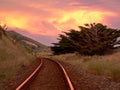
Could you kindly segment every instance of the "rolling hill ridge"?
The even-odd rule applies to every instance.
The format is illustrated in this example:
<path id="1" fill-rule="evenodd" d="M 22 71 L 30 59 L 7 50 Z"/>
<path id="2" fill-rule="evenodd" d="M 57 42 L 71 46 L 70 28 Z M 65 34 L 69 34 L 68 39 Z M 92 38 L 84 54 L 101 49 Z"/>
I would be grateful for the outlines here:
<path id="1" fill-rule="evenodd" d="M 32 39 L 22 35 L 14 31 L 7 31 L 7 34 L 15 41 L 13 42 L 17 42 L 22 45 L 26 48 L 31 52 L 44 51 L 45 51 L 49 48 L 48 47 Z"/>

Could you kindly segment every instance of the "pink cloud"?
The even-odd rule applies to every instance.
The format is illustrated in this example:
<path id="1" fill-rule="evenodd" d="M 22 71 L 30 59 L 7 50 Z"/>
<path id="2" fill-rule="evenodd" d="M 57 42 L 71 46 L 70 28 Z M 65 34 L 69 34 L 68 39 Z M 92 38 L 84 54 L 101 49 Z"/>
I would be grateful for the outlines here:
<path id="1" fill-rule="evenodd" d="M 0 0 L 0 7 L 1 5 L 0 12 L 0 20 L 5 22 L 9 22 L 9 24 L 13 25 L 10 27 L 15 28 L 20 28 L 20 30 L 18 31 L 24 30 L 26 30 L 24 31 L 31 33 L 29 36 L 37 37 L 37 41 L 39 35 L 43 37 L 39 38 L 41 42 L 45 42 L 44 39 L 48 42 L 50 41 L 49 38 L 47 41 L 47 37 L 51 37 L 52 38 L 51 41 L 52 43 L 53 38 L 57 39 L 56 38 L 56 36 L 64 30 L 69 30 L 67 29 L 78 27 L 76 26 L 82 23 L 80 22 L 87 23 L 89 20 L 86 19 L 92 18 L 93 22 L 94 21 L 96 20 L 94 18 L 98 17 L 99 18 L 100 16 L 100 19 L 103 18 L 103 20 L 97 20 L 95 21 L 100 21 L 103 23 L 108 25 L 112 27 L 118 28 L 120 27 L 119 24 L 120 22 L 118 20 L 120 19 L 119 15 L 120 17 L 120 1 L 116 0 L 97 0 L 93 1 L 87 0 L 46 0 L 35 0 L 37 1 L 31 0 Z M 84 16 L 82 15 L 82 11 L 85 11 Z M 79 19 L 80 19 L 80 21 L 76 20 Z M 26 34 L 27 35 L 29 33 L 26 33 Z"/>

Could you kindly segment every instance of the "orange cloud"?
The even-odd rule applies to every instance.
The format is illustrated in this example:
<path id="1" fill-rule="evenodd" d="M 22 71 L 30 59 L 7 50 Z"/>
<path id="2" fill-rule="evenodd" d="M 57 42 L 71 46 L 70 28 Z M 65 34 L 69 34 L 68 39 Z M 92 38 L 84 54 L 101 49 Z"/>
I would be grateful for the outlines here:
<path id="1" fill-rule="evenodd" d="M 22 16 L 22 12 L 21 14 L 6 12 L 0 14 L 0 18 L 2 18 L 0 22 L 1 22 L 8 25 L 9 27 L 22 28 L 26 28 L 27 24 L 29 20 L 26 16 Z"/>
<path id="2" fill-rule="evenodd" d="M 87 23 L 95 23 L 93 22 L 98 23 L 103 23 L 105 19 L 106 16 L 114 16 L 115 14 L 116 13 L 108 12 L 94 11 L 90 10 L 92 11 L 88 10 L 90 11 L 84 10 L 78 10 L 74 11 L 66 12 L 61 12 L 61 15 L 58 17 L 51 18 L 48 20 L 52 23 L 54 23 L 54 25 L 58 30 L 62 31 L 67 30 L 72 28 L 77 29 L 78 29 L 77 27 L 81 25 L 83 25 Z"/>
<path id="3" fill-rule="evenodd" d="M 22 0 L 18 1 L 14 0 L 1 0 L 0 7 L 1 5 L 0 12 L 0 24 L 7 24 L 8 27 L 13 28 L 19 28 L 16 30 L 23 31 L 21 30 L 26 31 L 21 33 L 23 33 L 27 32 L 31 35 L 35 35 L 34 37 L 37 35 L 45 36 L 49 37 L 57 37 L 55 36 L 63 31 L 66 31 L 70 29 L 78 29 L 78 26 L 87 23 L 91 23 L 96 22 L 94 23 L 100 22 L 104 24 L 110 25 L 115 27 L 119 27 L 119 25 L 120 21 L 118 21 L 120 18 L 120 13 L 119 5 L 120 1 L 114 0 L 109 1 L 107 0 L 97 0 L 93 2 L 91 2 L 88 0 L 63 0 L 65 1 L 59 0 L 35 0 L 37 1 L 31 0 Z"/>
<path id="4" fill-rule="evenodd" d="M 77 30 L 79 25 L 84 25 L 86 23 L 91 23 L 95 22 L 95 23 L 99 22 L 104 23 L 105 20 L 107 16 L 115 16 L 116 14 L 112 12 L 107 12 L 103 10 L 99 10 L 99 11 L 92 9 L 93 8 L 87 10 L 88 7 L 81 9 L 81 7 L 77 8 L 72 7 L 69 9 L 63 10 L 52 7 L 50 8 L 49 6 L 45 5 L 37 4 L 37 6 L 36 3 L 31 4 L 33 3 L 29 4 L 28 3 L 28 7 L 33 8 L 31 11 L 25 12 L 24 10 L 22 11 L 11 11 L 13 12 L 7 11 L 1 12 L 0 17 L 1 18 L 2 18 L 1 22 L 6 24 L 10 27 L 14 28 L 19 28 L 27 31 L 33 34 L 37 34 L 44 35 L 53 36 L 61 32 L 61 31 L 65 31 L 70 29 L 72 28 Z M 75 5 L 80 3 L 74 2 L 73 3 L 69 3 L 69 5 Z M 39 11 L 40 9 L 40 13 Z M 33 12 L 35 13 L 32 13 Z"/>
<path id="5" fill-rule="evenodd" d="M 9 26 L 10 27 L 12 27 L 24 29 L 31 33 L 36 34 L 47 35 L 51 35 L 53 36 L 54 34 L 58 34 L 58 32 L 68 30 L 72 28 L 77 29 L 79 28 L 76 28 L 80 25 L 84 25 L 86 23 L 100 22 L 104 22 L 105 18 L 105 16 L 109 15 L 110 16 L 115 15 L 114 13 L 108 12 L 93 11 L 91 10 L 92 11 L 88 10 L 90 11 L 84 10 L 76 10 L 67 12 L 67 11 L 53 9 L 50 11 L 54 11 L 55 12 L 53 16 L 51 14 L 50 18 L 48 14 L 48 17 L 44 17 L 44 15 L 40 17 L 41 16 L 35 16 L 31 14 L 31 16 L 27 15 L 29 14 L 24 14 L 24 12 L 20 14 L 21 13 L 15 13 L 17 12 L 12 13 L 8 12 L 7 13 L 5 12 L 0 15 L 0 17 L 5 18 L 1 21 L 3 22 Z M 51 30 L 52 28 L 54 31 L 54 32 Z M 45 22 L 44 24 L 41 22 Z"/>

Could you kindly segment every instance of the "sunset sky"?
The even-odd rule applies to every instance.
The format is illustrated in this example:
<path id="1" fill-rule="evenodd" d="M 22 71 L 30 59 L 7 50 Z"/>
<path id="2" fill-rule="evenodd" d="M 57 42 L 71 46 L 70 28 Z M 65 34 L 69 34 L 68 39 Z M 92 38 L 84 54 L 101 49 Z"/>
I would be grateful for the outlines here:
<path id="1" fill-rule="evenodd" d="M 50 44 L 57 41 L 56 39 L 58 36 L 62 31 L 66 31 L 70 29 L 78 29 L 78 26 L 82 25 L 86 23 L 99 22 L 109 26 L 109 27 L 116 28 L 120 28 L 120 0 L 0 0 L 0 24 L 5 24 L 11 29 L 23 34 L 36 40 L 46 45 L 52 45 Z"/>

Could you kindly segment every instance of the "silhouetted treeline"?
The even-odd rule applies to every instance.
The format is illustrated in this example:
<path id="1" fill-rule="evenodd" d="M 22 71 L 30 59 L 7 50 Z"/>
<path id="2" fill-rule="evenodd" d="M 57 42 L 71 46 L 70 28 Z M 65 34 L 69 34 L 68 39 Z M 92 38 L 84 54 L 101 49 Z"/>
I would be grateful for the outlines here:
<path id="1" fill-rule="evenodd" d="M 57 43 L 52 43 L 55 45 L 52 47 L 51 48 L 54 53 L 55 54 L 59 54 L 70 53 L 77 52 L 84 55 L 101 55 L 111 51 L 114 47 L 114 45 L 120 44 L 120 40 L 117 40 L 120 35 L 120 30 L 116 29 L 109 28 L 106 26 L 100 23 L 95 24 L 96 23 L 91 24 L 85 24 L 85 26 L 79 26 L 80 31 L 72 29 L 68 32 L 64 32 L 64 34 L 60 34 L 59 37 L 59 42 Z"/>

